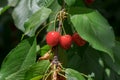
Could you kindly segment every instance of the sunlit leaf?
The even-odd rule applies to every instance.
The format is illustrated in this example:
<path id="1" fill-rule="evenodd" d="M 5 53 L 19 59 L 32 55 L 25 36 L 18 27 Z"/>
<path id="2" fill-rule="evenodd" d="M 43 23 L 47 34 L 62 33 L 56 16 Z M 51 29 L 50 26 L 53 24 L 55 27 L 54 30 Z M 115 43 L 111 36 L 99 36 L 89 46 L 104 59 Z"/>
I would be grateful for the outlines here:
<path id="1" fill-rule="evenodd" d="M 28 24 L 28 23 L 32 21 L 33 21 L 33 22 L 32 22 L 32 29 L 31 26 L 29 29 L 32 31 L 28 34 L 26 35 L 32 35 L 30 34 L 34 35 L 33 34 L 38 27 L 38 26 L 44 22 L 44 19 L 45 21 L 51 11 L 50 10 L 50 9 L 44 7 L 47 7 L 52 4 L 52 0 L 38 0 L 40 1 L 34 0 L 20 0 L 19 2 L 13 11 L 12 15 L 15 23 L 16 27 L 22 31 L 25 32 L 26 30 L 24 26 L 25 22 L 28 21 L 27 26 Z M 29 31 L 30 30 L 27 30 L 27 34 Z M 43 16 L 45 17 L 41 17 L 41 15 Z M 35 23 L 34 24 L 33 26 L 33 24 L 34 21 Z M 38 13 L 42 12 L 41 13 L 41 14 Z M 42 20 L 41 22 L 39 21 Z M 37 23 L 40 22 L 39 24 Z M 29 26 L 31 25 L 30 23 Z M 33 28 L 34 27 L 35 25 L 35 28 Z M 11 0 L 10 1 L 11 3 Z M 42 10 L 43 9 L 45 10 Z M 38 17 L 35 17 L 36 16 Z M 34 20 L 35 19 L 37 20 Z"/>
<path id="2" fill-rule="evenodd" d="M 55 1 L 53 0 L 40 0 L 36 3 L 40 6 L 43 6 L 48 7 Z"/>
<path id="3" fill-rule="evenodd" d="M 25 34 L 29 35 L 30 36 L 34 36 L 35 34 L 35 32 L 40 25 L 48 18 L 51 12 L 51 10 L 47 8 L 43 7 L 41 7 L 41 9 L 36 12 L 26 21 L 24 25 L 25 29 Z"/>
<path id="4" fill-rule="evenodd" d="M 20 0 L 8 0 L 8 4 L 9 6 L 13 6 L 13 7 L 17 5 Z"/>

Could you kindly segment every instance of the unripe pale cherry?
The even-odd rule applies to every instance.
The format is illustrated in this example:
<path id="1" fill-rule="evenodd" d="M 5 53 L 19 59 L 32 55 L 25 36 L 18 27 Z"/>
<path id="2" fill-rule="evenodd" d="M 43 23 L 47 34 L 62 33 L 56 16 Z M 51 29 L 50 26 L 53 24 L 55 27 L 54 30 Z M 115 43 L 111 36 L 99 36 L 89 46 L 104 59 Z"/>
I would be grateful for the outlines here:
<path id="1" fill-rule="evenodd" d="M 81 46 L 85 45 L 86 41 L 81 38 L 78 33 L 74 33 L 72 36 L 72 40 L 79 46 Z"/>
<path id="2" fill-rule="evenodd" d="M 52 47 L 57 45 L 59 43 L 60 33 L 55 31 L 51 31 L 47 33 L 46 38 L 46 42 L 48 45 Z"/>
<path id="3" fill-rule="evenodd" d="M 72 37 L 69 35 L 64 35 L 60 37 L 60 41 L 58 42 L 60 42 L 60 46 L 64 49 L 66 50 L 70 48 L 71 46 L 72 41 Z"/>

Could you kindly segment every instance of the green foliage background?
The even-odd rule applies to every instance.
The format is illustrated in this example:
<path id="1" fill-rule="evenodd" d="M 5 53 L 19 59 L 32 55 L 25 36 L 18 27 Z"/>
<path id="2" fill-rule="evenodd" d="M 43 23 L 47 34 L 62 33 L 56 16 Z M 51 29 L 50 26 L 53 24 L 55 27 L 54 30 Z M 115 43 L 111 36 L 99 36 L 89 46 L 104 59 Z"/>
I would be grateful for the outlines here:
<path id="1" fill-rule="evenodd" d="M 65 68 L 68 68 L 65 70 L 68 80 L 72 79 L 75 80 L 85 80 L 81 73 L 83 73 L 89 76 L 94 76 L 95 74 L 95 80 L 119 80 L 120 78 L 120 32 L 119 34 L 120 26 L 119 28 L 120 22 L 120 15 L 119 17 L 120 11 L 119 0 L 95 0 L 94 4 L 89 5 L 85 5 L 84 0 L 64 0 L 67 5 L 66 9 L 67 9 L 69 14 L 69 18 L 65 20 L 64 25 L 66 32 L 66 33 L 71 34 L 73 33 L 73 27 L 78 32 L 80 36 L 88 42 L 85 46 L 81 47 L 79 47 L 74 44 L 72 46 L 69 50 L 66 51 L 60 48 L 60 51 L 59 58 Z M 54 29 L 54 25 L 53 23 L 49 25 L 40 32 L 37 38 L 35 38 L 35 36 L 36 32 L 44 26 L 44 24 L 48 23 L 54 20 L 57 13 L 61 8 L 62 2 L 62 0 L 37 0 L 39 1 L 33 0 L 1 0 L 0 3 L 0 60 L 1 64 L 0 75 L 0 80 L 17 80 L 15 79 L 24 80 L 37 80 L 41 79 L 50 62 L 46 60 L 47 61 L 36 62 L 37 55 L 41 56 L 50 49 L 48 48 L 50 47 L 43 46 L 46 45 L 45 40 L 45 33 Z M 26 39 L 21 41 L 21 37 L 23 36 L 24 33 Z M 88 77 L 88 80 L 92 80 L 91 77 Z M 38 49 L 37 51 L 37 46 L 41 46 Z M 6 54 L 8 56 L 5 58 Z"/>

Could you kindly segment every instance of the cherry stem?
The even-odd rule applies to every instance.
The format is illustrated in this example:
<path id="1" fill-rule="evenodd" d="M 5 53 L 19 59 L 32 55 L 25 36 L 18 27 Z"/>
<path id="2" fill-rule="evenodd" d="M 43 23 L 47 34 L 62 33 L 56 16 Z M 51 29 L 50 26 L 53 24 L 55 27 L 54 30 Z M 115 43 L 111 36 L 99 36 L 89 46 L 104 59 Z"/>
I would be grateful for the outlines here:
<path id="1" fill-rule="evenodd" d="M 79 73 L 82 75 L 87 78 L 89 77 L 89 76 L 82 73 Z"/>
<path id="2" fill-rule="evenodd" d="M 54 19 L 53 21 L 52 21 L 49 23 L 45 25 L 37 32 L 36 37 L 38 37 L 39 33 L 46 27 L 50 24 L 55 23 Z"/>
<path id="3" fill-rule="evenodd" d="M 22 34 L 21 41 L 24 39 L 25 34 Z"/>
<path id="4" fill-rule="evenodd" d="M 62 21 L 60 19 L 59 23 L 58 32 L 62 33 L 61 32 L 61 31 L 63 24 L 62 26 Z"/>
<path id="5" fill-rule="evenodd" d="M 55 71 L 60 65 L 61 68 L 62 64 L 61 66 L 60 63 L 58 59 L 58 50 L 59 46 L 58 45 L 52 48 L 54 53 L 54 57 L 52 61 L 52 65 L 54 65 L 54 66 Z M 66 34 L 65 31 L 64 26 L 63 28 L 63 23 L 62 12 L 64 11 L 60 11 L 59 13 L 58 12 L 56 16 L 58 16 L 59 15 L 59 19 L 58 30 L 57 30 L 61 35 L 62 28 L 65 35 Z M 66 5 L 64 3 L 63 7 Z M 56 21 L 56 17 L 55 18 L 55 23 Z M 64 0 L 62 1 L 64 2 Z M 56 26 L 55 24 L 54 26 Z M 63 10 L 63 9 L 62 8 L 62 10 Z"/>
<path id="6" fill-rule="evenodd" d="M 56 25 L 57 19 L 59 12 L 58 12 L 55 17 L 54 28 L 55 32 L 56 30 Z"/>
<path id="7" fill-rule="evenodd" d="M 54 49 L 54 57 L 52 61 L 53 66 L 55 63 L 56 67 L 57 67 L 59 63 L 58 56 L 58 46 L 55 46 Z"/>
<path id="8" fill-rule="evenodd" d="M 47 75 L 44 80 L 48 80 L 47 79 L 53 72 L 54 71 L 50 71 Z"/>
<path id="9" fill-rule="evenodd" d="M 57 68 L 59 66 L 58 53 L 58 47 L 60 46 L 56 45 L 58 46 L 53 47 L 54 55 L 54 59 L 53 57 L 52 64 L 54 65 L 55 64 Z M 59 22 L 58 32 L 61 33 L 62 25 L 63 27 L 62 21 L 61 19 Z"/>
<path id="10" fill-rule="evenodd" d="M 65 8 L 65 1 L 63 0 L 62 10 L 63 9 Z"/>
<path id="11" fill-rule="evenodd" d="M 67 77 L 60 73 L 58 73 L 58 74 L 66 79 L 67 79 Z"/>

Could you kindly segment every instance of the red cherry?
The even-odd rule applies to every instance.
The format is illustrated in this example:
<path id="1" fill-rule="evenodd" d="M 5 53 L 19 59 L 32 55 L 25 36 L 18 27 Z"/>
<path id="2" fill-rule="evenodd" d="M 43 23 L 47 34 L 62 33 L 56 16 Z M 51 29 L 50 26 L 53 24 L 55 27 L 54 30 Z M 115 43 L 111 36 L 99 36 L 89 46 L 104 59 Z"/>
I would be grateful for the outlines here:
<path id="1" fill-rule="evenodd" d="M 93 3 L 95 1 L 93 0 L 85 0 L 85 3 L 89 5 Z"/>
<path id="2" fill-rule="evenodd" d="M 72 36 L 72 40 L 79 46 L 81 46 L 85 45 L 86 41 L 81 38 L 78 33 L 74 33 Z"/>
<path id="3" fill-rule="evenodd" d="M 46 37 L 46 41 L 48 45 L 52 47 L 57 45 L 59 43 L 60 33 L 55 31 L 51 31 L 47 33 Z"/>
<path id="4" fill-rule="evenodd" d="M 61 36 L 60 39 L 60 46 L 64 49 L 66 50 L 70 48 L 71 46 L 72 41 L 72 37 L 69 35 L 63 35 L 65 36 Z"/>

